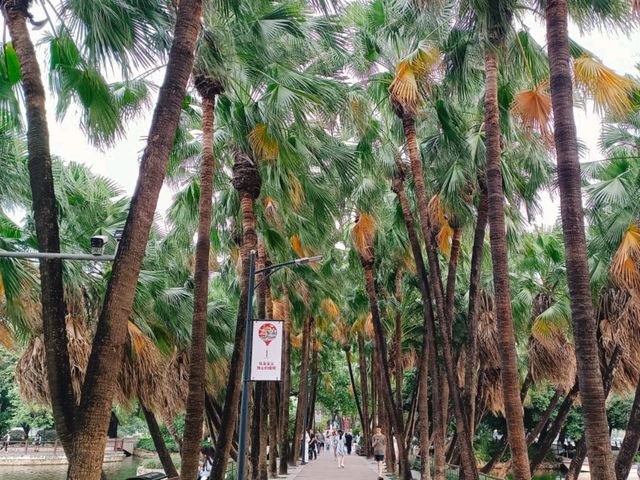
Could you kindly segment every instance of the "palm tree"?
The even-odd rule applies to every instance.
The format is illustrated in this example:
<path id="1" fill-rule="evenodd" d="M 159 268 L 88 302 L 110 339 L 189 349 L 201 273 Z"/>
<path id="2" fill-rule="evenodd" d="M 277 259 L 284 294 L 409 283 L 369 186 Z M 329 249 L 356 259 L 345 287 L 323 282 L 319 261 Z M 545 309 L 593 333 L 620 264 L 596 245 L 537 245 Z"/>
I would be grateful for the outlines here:
<path id="1" fill-rule="evenodd" d="M 198 75 L 195 79 L 196 87 L 202 98 L 203 108 L 203 149 L 200 167 L 200 194 L 199 217 L 194 279 L 194 313 L 191 338 L 190 369 L 189 374 L 189 392 L 187 400 L 187 412 L 185 420 L 185 433 L 183 441 L 181 471 L 181 478 L 193 478 L 197 475 L 199 450 L 205 398 L 204 383 L 206 360 L 206 333 L 210 255 L 211 217 L 215 162 L 213 141 L 214 131 L 214 114 L 216 97 L 223 91 L 219 82 L 203 75 Z"/>
<path id="2" fill-rule="evenodd" d="M 566 262 L 578 366 L 578 376 L 583 407 L 587 448 L 593 475 L 598 478 L 613 479 L 615 474 L 613 464 L 605 406 L 605 399 L 601 376 L 598 368 L 599 362 L 591 293 L 582 201 L 581 178 L 575 121 L 573 115 L 573 89 L 570 62 L 568 27 L 568 6 L 566 0 L 551 0 L 544 4 L 548 43 L 548 52 L 550 67 L 550 82 L 553 111 L 556 154 L 557 158 L 563 232 L 565 239 Z"/>
<path id="3" fill-rule="evenodd" d="M 245 347 L 244 342 L 249 281 L 249 256 L 251 251 L 257 251 L 257 240 L 254 209 L 254 201 L 259 197 L 262 184 L 256 161 L 238 148 L 233 153 L 234 158 L 233 173 L 233 186 L 240 196 L 240 204 L 242 215 L 242 239 L 241 256 L 242 266 L 240 284 L 240 302 L 238 310 L 233 352 L 230 365 L 229 378 L 225 395 L 224 410 L 218 440 L 218 446 L 214 458 L 211 476 L 211 480 L 223 480 L 226 474 L 226 468 L 238 414 L 238 403 L 240 399 L 242 370 L 242 360 Z"/>

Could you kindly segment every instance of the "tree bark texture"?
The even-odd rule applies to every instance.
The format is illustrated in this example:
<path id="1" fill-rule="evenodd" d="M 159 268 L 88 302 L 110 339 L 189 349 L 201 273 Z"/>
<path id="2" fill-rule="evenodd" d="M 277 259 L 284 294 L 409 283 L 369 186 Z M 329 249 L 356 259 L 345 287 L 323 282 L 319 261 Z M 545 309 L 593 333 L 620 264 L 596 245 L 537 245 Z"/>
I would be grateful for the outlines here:
<path id="1" fill-rule="evenodd" d="M 362 446 L 368 459 L 371 456 L 370 439 L 371 426 L 370 422 L 369 407 L 369 400 L 367 374 L 367 365 L 364 336 L 362 332 L 357 332 L 358 352 L 358 356 L 360 379 L 362 399 L 362 410 L 363 424 Z"/>
<path id="2" fill-rule="evenodd" d="M 32 196 L 32 204 L 39 252 L 60 252 L 59 228 L 47 123 L 45 91 L 35 50 L 27 25 L 25 12 L 14 1 L 0 1 L 0 7 L 20 64 L 24 97 L 26 102 L 28 161 L 29 178 Z M 47 368 L 47 378 L 56 430 L 68 457 L 71 453 L 71 442 L 75 427 L 74 421 L 76 402 L 72 385 L 66 328 L 66 306 L 64 296 L 62 269 L 62 261 L 58 259 L 42 259 L 39 264 L 43 329 Z"/>
<path id="3" fill-rule="evenodd" d="M 296 412 L 295 424 L 291 450 L 292 454 L 291 462 L 295 466 L 300 454 L 304 455 L 304 452 L 301 452 L 301 444 L 304 433 L 304 428 L 306 409 L 309 356 L 310 340 L 312 325 L 314 321 L 313 317 L 307 316 L 304 321 L 301 360 L 298 402 Z"/>
<path id="4" fill-rule="evenodd" d="M 433 241 L 428 209 L 428 204 L 422 163 L 418 152 L 414 118 L 405 115 L 402 119 L 404 132 L 408 147 L 411 167 L 418 204 L 418 213 L 426 248 L 429 267 L 430 285 L 435 302 L 437 315 L 440 322 L 446 377 L 453 400 L 457 421 L 457 431 L 460 438 L 462 465 L 465 476 L 468 480 L 478 480 L 478 473 L 472 443 L 467 431 L 465 418 L 460 396 L 453 356 L 451 341 L 451 317 L 446 309 L 445 296 L 440 275 L 436 248 Z"/>
<path id="5" fill-rule="evenodd" d="M 498 68 L 496 54 L 490 47 L 485 52 L 485 105 L 486 153 L 487 163 L 486 174 L 487 178 L 490 236 L 496 306 L 496 313 L 499 332 L 498 343 L 500 348 L 501 370 L 507 428 L 511 449 L 513 470 L 516 478 L 520 480 L 530 480 L 529 461 L 523 419 L 523 409 L 519 394 L 519 381 L 509 285 L 508 257 L 504 213 L 504 196 L 501 169 L 501 136 L 499 120 L 498 87 Z"/>
<path id="6" fill-rule="evenodd" d="M 170 480 L 173 480 L 179 478 L 178 474 L 168 449 L 165 443 L 155 416 L 152 411 L 148 410 L 139 399 L 140 408 L 143 412 L 148 428 L 159 458 L 165 473 Z"/>
<path id="7" fill-rule="evenodd" d="M 399 411 L 399 415 L 402 415 L 403 411 L 403 399 L 402 395 L 403 385 L 403 367 L 402 344 L 402 315 L 400 310 L 400 306 L 402 301 L 402 280 L 403 272 L 401 268 L 399 268 L 396 273 L 395 280 L 395 298 L 398 305 L 398 309 L 395 316 L 394 335 L 393 341 L 394 345 L 393 351 L 395 355 L 393 361 L 395 373 L 396 395 L 396 405 Z"/>
<path id="8" fill-rule="evenodd" d="M 213 140 L 214 126 L 215 95 L 211 98 L 202 97 L 202 130 L 203 134 L 202 155 L 200 166 L 200 183 L 199 216 L 195 258 L 193 303 L 194 307 L 191 337 L 191 344 L 189 368 L 188 392 L 186 406 L 185 425 L 181 455 L 181 478 L 191 480 L 197 476 L 201 442 L 204 407 L 207 357 L 206 352 L 206 335 L 208 304 L 209 264 L 211 238 L 212 206 L 215 161 Z"/>
<path id="9" fill-rule="evenodd" d="M 473 439 L 475 431 L 475 420 L 478 374 L 478 323 L 481 270 L 484 248 L 485 235 L 488 218 L 488 201 L 486 191 L 486 180 L 481 176 L 478 180 L 480 187 L 480 192 L 476 223 L 474 234 L 470 272 L 469 302 L 468 311 L 468 334 L 465 351 L 465 377 L 464 396 L 470 435 Z"/>
<path id="10" fill-rule="evenodd" d="M 242 381 L 243 359 L 245 347 L 245 335 L 249 281 L 250 252 L 256 250 L 257 246 L 256 224 L 254 210 L 254 200 L 259 196 L 261 184 L 259 175 L 255 161 L 240 151 L 234 153 L 234 175 L 232 181 L 235 189 L 239 191 L 242 217 L 243 238 L 241 252 L 242 266 L 240 284 L 240 296 L 233 350 L 229 370 L 229 377 L 225 394 L 225 401 L 217 447 L 215 452 L 210 480 L 224 480 L 232 441 L 238 418 L 240 394 Z"/>
<path id="11" fill-rule="evenodd" d="M 620 451 L 616 460 L 615 467 L 617 480 L 626 480 L 629 474 L 635 456 L 640 446 L 640 383 L 639 381 L 636 391 L 624 439 L 621 446 Z"/>
<path id="12" fill-rule="evenodd" d="M 288 470 L 289 452 L 289 438 L 288 434 L 289 416 L 290 392 L 290 357 L 291 345 L 290 340 L 291 326 L 289 296 L 288 289 L 285 282 L 283 286 L 283 309 L 284 313 L 283 324 L 283 357 L 281 391 L 280 434 L 280 444 L 279 475 L 287 475 Z"/>
<path id="13" fill-rule="evenodd" d="M 194 62 L 194 51 L 201 24 L 202 0 L 182 0 L 177 15 L 174 38 L 170 51 L 164 82 L 160 90 L 145 150 L 141 160 L 139 177 L 131 202 L 129 213 L 113 266 L 97 327 L 83 385 L 81 402 L 76 415 L 73 443 L 73 454 L 69 460 L 68 480 L 96 480 L 100 478 L 108 424 L 119 368 L 113 368 L 113 361 L 122 357 L 124 344 L 127 336 L 127 324 L 132 308 L 136 286 L 145 253 L 147 241 L 154 218 L 159 193 L 163 183 L 169 156 L 179 120 L 186 88 Z"/>
<path id="14" fill-rule="evenodd" d="M 342 349 L 345 353 L 350 379 L 351 384 L 354 394 L 354 399 L 357 407 L 360 420 L 364 430 L 366 422 L 365 415 L 364 416 L 362 405 L 359 398 L 358 391 L 354 376 L 352 363 L 350 346 L 348 345 Z M 367 437 L 362 437 L 366 440 Z"/>
<path id="15" fill-rule="evenodd" d="M 398 415 L 398 411 L 394 404 L 393 395 L 391 387 L 387 350 L 384 330 L 381 321 L 378 306 L 376 289 L 373 268 L 374 270 L 373 260 L 365 259 L 361 256 L 363 266 L 365 274 L 365 286 L 370 305 L 375 335 L 374 339 L 381 378 L 381 383 L 379 391 L 391 426 L 397 439 L 400 465 L 400 477 L 404 480 L 411 479 L 410 467 L 408 457 L 408 450 L 404 442 L 404 428 L 402 415 Z M 375 253 L 371 255 L 375 259 Z"/>
<path id="16" fill-rule="evenodd" d="M 554 136 L 556 149 L 558 182 L 560 193 L 561 213 L 568 283 L 571 305 L 571 315 L 574 332 L 580 391 L 585 429 L 585 435 L 592 476 L 600 480 L 612 480 L 615 476 L 605 406 L 605 396 L 599 366 L 596 333 L 596 324 L 594 320 L 584 225 L 584 214 L 582 204 L 581 175 L 576 128 L 573 111 L 572 65 L 569 48 L 567 0 L 547 0 L 544 5 L 547 33 L 548 54 L 550 67 L 550 83 L 554 123 Z"/>

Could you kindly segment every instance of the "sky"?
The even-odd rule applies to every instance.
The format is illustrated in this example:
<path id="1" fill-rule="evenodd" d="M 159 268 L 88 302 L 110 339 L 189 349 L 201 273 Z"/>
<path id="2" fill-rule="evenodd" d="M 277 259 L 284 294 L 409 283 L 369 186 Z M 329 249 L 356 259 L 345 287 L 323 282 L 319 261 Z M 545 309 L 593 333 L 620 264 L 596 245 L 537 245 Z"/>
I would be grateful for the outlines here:
<path id="1" fill-rule="evenodd" d="M 93 172 L 114 179 L 128 195 L 132 194 L 137 180 L 139 160 L 145 145 L 145 139 L 151 122 L 152 108 L 135 121 L 129 123 L 127 134 L 112 148 L 102 151 L 91 146 L 80 129 L 77 114 L 71 109 L 62 123 L 55 120 L 55 100 L 49 95 L 47 102 L 52 153 L 66 160 L 85 164 L 91 167 Z M 620 73 L 640 76 L 640 72 L 636 67 L 640 62 L 640 30 L 629 36 L 620 33 L 592 32 L 584 35 L 574 26 L 570 26 L 570 36 L 596 55 L 609 67 Z M 576 109 L 576 119 L 579 139 L 590 148 L 582 161 L 594 160 L 602 157 L 596 146 L 600 130 L 600 118 L 588 104 L 584 110 Z M 558 200 L 544 194 L 542 203 L 543 207 L 543 215 L 536 219 L 535 225 L 549 226 L 554 224 L 559 214 Z M 531 18 L 527 26 L 539 43 L 545 45 L 545 30 L 543 24 Z M 157 212 L 162 215 L 170 205 L 172 192 L 165 186 L 160 195 Z M 161 84 L 164 71 L 159 71 L 151 79 Z"/>

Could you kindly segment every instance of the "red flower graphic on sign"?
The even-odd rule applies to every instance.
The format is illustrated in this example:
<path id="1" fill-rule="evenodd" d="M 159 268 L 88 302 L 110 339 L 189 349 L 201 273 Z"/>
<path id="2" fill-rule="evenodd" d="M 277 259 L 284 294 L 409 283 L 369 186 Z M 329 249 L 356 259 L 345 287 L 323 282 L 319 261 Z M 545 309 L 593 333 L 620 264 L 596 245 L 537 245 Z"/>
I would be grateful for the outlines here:
<path id="1" fill-rule="evenodd" d="M 271 323 L 265 323 L 259 328 L 258 332 L 258 336 L 268 347 L 271 342 L 276 338 L 277 334 L 277 327 Z"/>

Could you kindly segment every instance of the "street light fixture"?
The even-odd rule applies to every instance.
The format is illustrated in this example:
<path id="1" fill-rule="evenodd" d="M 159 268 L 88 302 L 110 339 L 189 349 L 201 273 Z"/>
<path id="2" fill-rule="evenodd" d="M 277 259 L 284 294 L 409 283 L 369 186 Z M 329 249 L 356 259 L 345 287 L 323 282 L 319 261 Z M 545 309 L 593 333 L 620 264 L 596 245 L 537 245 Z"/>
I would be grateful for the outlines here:
<path id="1" fill-rule="evenodd" d="M 245 472 L 248 413 L 249 385 L 250 383 L 253 327 L 252 321 L 253 313 L 253 295 L 254 291 L 260 284 L 264 282 L 276 272 L 284 268 L 295 265 L 302 265 L 322 261 L 322 256 L 303 257 L 278 264 L 269 266 L 256 270 L 255 265 L 256 250 L 250 251 L 249 277 L 247 311 L 245 330 L 245 344 L 243 374 L 243 384 L 241 404 L 239 441 L 238 458 L 238 480 L 244 480 L 245 476 Z M 255 275 L 260 273 L 265 274 L 257 286 L 255 284 Z"/>

